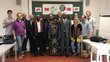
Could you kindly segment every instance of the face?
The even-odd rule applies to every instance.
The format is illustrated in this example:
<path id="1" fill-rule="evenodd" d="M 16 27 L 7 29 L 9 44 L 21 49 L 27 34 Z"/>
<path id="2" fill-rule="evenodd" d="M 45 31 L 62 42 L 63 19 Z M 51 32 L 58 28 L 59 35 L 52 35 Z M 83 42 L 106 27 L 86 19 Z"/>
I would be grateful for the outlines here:
<path id="1" fill-rule="evenodd" d="M 51 14 L 49 15 L 50 19 L 53 19 L 53 15 Z"/>
<path id="2" fill-rule="evenodd" d="M 74 15 L 74 19 L 78 19 L 78 14 L 76 12 Z"/>
<path id="3" fill-rule="evenodd" d="M 34 18 L 34 15 L 30 15 L 29 18 L 32 19 Z"/>
<path id="4" fill-rule="evenodd" d="M 58 17 L 62 17 L 62 12 L 58 12 Z"/>
<path id="5" fill-rule="evenodd" d="M 63 14 L 63 18 L 66 18 L 68 16 L 65 14 Z"/>
<path id="6" fill-rule="evenodd" d="M 74 19 L 74 23 L 77 24 L 78 23 L 78 19 Z"/>
<path id="7" fill-rule="evenodd" d="M 12 16 L 12 12 L 8 12 L 8 14 L 7 12 L 8 16 Z"/>
<path id="8" fill-rule="evenodd" d="M 86 12 L 87 17 L 90 17 L 91 16 L 91 12 L 89 11 Z"/>
<path id="9" fill-rule="evenodd" d="M 21 13 L 20 12 L 18 15 L 17 13 L 17 17 L 20 21 L 23 17 Z"/>
<path id="10" fill-rule="evenodd" d="M 86 19 L 84 15 L 81 17 L 81 21 L 84 22 L 85 22 L 85 18 Z"/>

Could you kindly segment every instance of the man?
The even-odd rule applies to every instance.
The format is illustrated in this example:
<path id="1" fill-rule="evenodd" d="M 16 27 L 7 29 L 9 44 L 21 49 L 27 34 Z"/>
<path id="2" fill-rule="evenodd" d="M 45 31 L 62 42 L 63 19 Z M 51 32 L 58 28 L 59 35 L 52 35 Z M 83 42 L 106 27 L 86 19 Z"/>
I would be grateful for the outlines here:
<path id="1" fill-rule="evenodd" d="M 8 38 L 13 39 L 13 35 L 12 24 L 14 22 L 14 18 L 12 16 L 12 12 L 13 14 L 12 10 L 9 10 L 7 11 L 8 17 L 6 17 L 3 21 L 3 28 L 5 28 L 5 37 Z M 12 55 L 12 51 L 13 51 L 11 48 L 11 53 Z"/>
<path id="2" fill-rule="evenodd" d="M 38 54 L 42 56 L 43 56 L 43 33 L 44 27 L 42 22 L 42 18 L 41 20 L 40 15 L 37 15 L 36 20 L 34 21 L 32 26 L 34 31 L 33 30 L 35 37 L 35 45 L 34 49 L 35 47 L 34 51 L 35 49 L 34 55 L 36 56 Z"/>
<path id="3" fill-rule="evenodd" d="M 35 42 L 33 38 L 33 30 L 32 23 L 34 20 L 34 15 L 32 14 L 30 15 L 29 16 L 29 20 L 27 22 L 27 38 L 29 38 L 30 43 L 29 41 L 30 45 L 30 53 L 32 53 L 33 55 L 34 51 L 34 47 L 35 49 L 34 45 L 34 41 Z"/>
<path id="4" fill-rule="evenodd" d="M 92 37 L 94 35 L 95 29 L 95 19 L 91 17 L 91 12 L 90 11 L 86 11 L 86 14 L 87 18 L 86 18 L 88 26 L 88 31 L 89 29 L 88 34 L 88 38 Z"/>
<path id="5" fill-rule="evenodd" d="M 44 27 L 44 41 L 43 39 L 44 43 L 44 47 L 43 45 L 44 49 L 44 53 L 46 49 L 47 51 L 49 48 L 49 44 L 48 33 L 48 29 L 49 23 L 46 17 L 46 15 L 43 15 L 43 19 Z"/>
<path id="6" fill-rule="evenodd" d="M 23 52 L 23 53 L 27 52 L 27 42 L 29 38 L 26 36 L 26 38 L 24 40 L 22 48 Z M 26 14 L 24 13 L 22 15 L 23 17 L 23 21 L 25 22 L 26 28 L 26 32 L 27 30 L 28 23 L 27 25 L 28 20 L 26 18 Z M 25 34 L 28 35 L 28 33 Z"/>
<path id="7" fill-rule="evenodd" d="M 82 35 L 84 39 L 87 39 L 88 37 L 88 28 L 87 24 L 86 17 L 85 15 L 82 15 L 81 20 L 82 31 Z"/>
<path id="8" fill-rule="evenodd" d="M 68 21 L 67 16 L 64 12 L 63 15 L 63 20 L 62 18 L 60 29 L 61 27 L 60 32 L 61 33 L 59 33 L 61 37 L 60 45 L 61 53 L 59 54 L 64 55 L 64 53 L 67 57 L 69 54 L 68 55 L 69 51 L 69 39 L 71 36 L 71 24 L 69 20 Z"/>

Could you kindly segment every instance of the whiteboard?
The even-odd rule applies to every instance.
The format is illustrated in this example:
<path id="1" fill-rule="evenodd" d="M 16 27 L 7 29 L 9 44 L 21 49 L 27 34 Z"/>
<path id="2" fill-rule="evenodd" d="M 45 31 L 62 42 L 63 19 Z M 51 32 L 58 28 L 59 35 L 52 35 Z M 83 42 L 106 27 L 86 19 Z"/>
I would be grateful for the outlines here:
<path id="1" fill-rule="evenodd" d="M 104 38 L 110 38 L 110 17 L 100 17 L 99 28 L 99 36 L 103 37 Z"/>

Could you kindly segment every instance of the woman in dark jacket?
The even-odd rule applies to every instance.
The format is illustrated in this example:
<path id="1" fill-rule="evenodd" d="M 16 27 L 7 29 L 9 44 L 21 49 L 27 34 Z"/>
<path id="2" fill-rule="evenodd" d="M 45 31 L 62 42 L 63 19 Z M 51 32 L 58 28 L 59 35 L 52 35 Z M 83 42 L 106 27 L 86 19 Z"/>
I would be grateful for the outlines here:
<path id="1" fill-rule="evenodd" d="M 71 37 L 72 35 L 71 40 L 72 40 L 71 44 L 73 55 L 79 55 L 80 53 L 80 43 L 82 38 L 81 35 L 82 28 L 81 24 L 78 23 L 78 19 L 74 19 L 74 23 L 71 27 Z M 75 52 L 75 50 L 76 50 L 76 51 Z"/>

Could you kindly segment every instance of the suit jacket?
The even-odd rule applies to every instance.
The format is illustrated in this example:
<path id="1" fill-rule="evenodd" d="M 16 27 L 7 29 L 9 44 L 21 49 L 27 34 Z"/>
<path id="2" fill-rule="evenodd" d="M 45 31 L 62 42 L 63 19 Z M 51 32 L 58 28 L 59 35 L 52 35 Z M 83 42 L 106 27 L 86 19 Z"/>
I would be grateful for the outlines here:
<path id="1" fill-rule="evenodd" d="M 26 26 L 27 32 L 27 36 L 33 36 L 33 28 L 31 23 L 29 22 L 32 20 L 28 20 L 27 23 L 27 28 Z"/>
<path id="2" fill-rule="evenodd" d="M 38 30 L 37 21 L 35 21 L 37 20 L 33 21 L 32 25 L 33 29 L 33 34 L 36 35 L 38 34 Z M 41 25 L 40 23 L 41 29 L 42 34 L 44 29 L 44 25 L 43 21 L 40 21 Z"/>
<path id="3" fill-rule="evenodd" d="M 71 23 L 67 18 L 64 26 L 63 18 L 62 21 L 60 23 L 60 28 L 59 26 L 60 31 L 59 32 L 61 33 L 59 33 L 62 39 L 64 38 L 64 29 L 66 34 L 66 38 L 68 38 L 68 40 L 71 36 Z"/>

